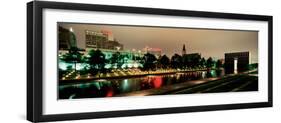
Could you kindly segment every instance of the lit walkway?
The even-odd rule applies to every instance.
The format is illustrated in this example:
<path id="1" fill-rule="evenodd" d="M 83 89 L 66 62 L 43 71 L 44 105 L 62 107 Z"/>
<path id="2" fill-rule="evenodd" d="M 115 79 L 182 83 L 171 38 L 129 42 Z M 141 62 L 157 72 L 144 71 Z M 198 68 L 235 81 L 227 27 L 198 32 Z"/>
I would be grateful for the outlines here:
<path id="1" fill-rule="evenodd" d="M 74 72 L 75 71 L 73 71 L 66 75 L 68 77 L 62 77 L 64 78 L 60 80 L 60 84 L 70 84 L 82 82 L 86 82 L 91 80 L 102 79 L 106 79 L 127 78 L 138 77 L 150 75 L 160 75 L 176 73 L 190 72 L 201 71 L 206 71 L 206 69 L 198 69 L 182 70 L 168 69 L 170 70 L 166 70 L 150 71 L 130 71 L 126 71 L 118 70 L 114 72 L 105 74 L 100 74 L 95 76 L 83 75 L 77 74 L 76 77 Z"/>

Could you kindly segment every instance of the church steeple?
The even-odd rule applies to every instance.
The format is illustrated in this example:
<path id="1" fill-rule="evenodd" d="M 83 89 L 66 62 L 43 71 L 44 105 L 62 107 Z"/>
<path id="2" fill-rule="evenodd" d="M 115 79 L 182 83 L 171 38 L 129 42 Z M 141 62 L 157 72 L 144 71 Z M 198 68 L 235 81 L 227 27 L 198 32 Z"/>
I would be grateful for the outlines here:
<path id="1" fill-rule="evenodd" d="M 182 51 L 182 55 L 185 55 L 186 54 L 186 50 L 185 45 L 184 43 Z"/>

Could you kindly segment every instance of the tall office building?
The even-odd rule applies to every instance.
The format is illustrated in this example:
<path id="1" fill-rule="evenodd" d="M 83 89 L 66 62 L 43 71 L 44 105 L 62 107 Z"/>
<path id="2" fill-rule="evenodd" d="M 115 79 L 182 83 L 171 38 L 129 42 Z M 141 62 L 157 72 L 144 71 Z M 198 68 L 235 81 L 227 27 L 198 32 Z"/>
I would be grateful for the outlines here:
<path id="1" fill-rule="evenodd" d="M 118 50 L 123 50 L 123 44 L 120 43 L 114 39 L 112 35 L 109 35 L 109 33 L 105 31 L 100 32 L 88 30 L 85 31 L 86 48 L 92 48 L 101 49 Z"/>

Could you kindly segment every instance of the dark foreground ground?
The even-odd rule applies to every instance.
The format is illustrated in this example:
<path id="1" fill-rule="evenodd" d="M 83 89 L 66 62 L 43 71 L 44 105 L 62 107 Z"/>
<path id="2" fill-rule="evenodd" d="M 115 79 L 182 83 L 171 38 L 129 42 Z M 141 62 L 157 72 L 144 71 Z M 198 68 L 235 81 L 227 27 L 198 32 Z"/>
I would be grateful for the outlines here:
<path id="1" fill-rule="evenodd" d="M 202 93 L 209 93 L 232 92 L 239 92 L 254 91 L 258 91 L 258 78 L 257 74 L 253 73 L 241 73 L 243 74 L 229 75 L 222 77 L 206 78 L 204 79 L 192 80 L 185 82 L 168 85 L 161 87 L 142 90 L 129 92 L 124 93 L 114 94 L 114 91 L 110 90 L 110 89 L 106 91 L 104 89 L 100 88 L 92 88 L 95 86 L 91 86 L 84 88 L 86 89 L 80 89 L 85 87 L 83 87 L 83 86 L 87 86 L 87 84 L 82 86 L 79 85 L 69 88 L 60 91 L 60 94 L 59 99 L 63 99 L 86 98 L 109 97 L 115 97 L 138 96 L 161 95 L 185 94 Z M 99 84 L 97 83 L 91 83 L 94 84 Z M 104 82 L 100 83 L 101 84 Z"/>
<path id="2" fill-rule="evenodd" d="M 212 81 L 189 87 L 173 90 L 162 93 L 160 94 L 183 94 L 202 93 L 209 93 L 228 92 L 234 92 L 253 91 L 258 91 L 258 77 L 254 76 L 246 75 L 236 75 L 238 76 L 233 76 L 217 80 Z"/>

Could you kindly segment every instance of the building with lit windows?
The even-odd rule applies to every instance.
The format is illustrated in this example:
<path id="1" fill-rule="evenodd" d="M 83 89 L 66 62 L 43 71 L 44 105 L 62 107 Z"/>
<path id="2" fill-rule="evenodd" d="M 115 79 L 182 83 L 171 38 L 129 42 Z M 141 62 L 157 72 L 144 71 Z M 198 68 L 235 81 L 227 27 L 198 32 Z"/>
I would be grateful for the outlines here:
<path id="1" fill-rule="evenodd" d="M 85 36 L 86 48 L 104 49 L 115 50 L 123 50 L 123 44 L 120 43 L 114 39 L 112 34 L 107 31 L 103 31 L 99 32 L 95 31 L 87 30 L 85 32 Z"/>
<path id="2" fill-rule="evenodd" d="M 104 49 L 100 49 L 103 54 L 105 55 L 105 59 L 109 60 L 110 59 L 112 58 L 115 53 L 119 53 L 119 54 L 122 59 L 122 68 L 140 68 L 144 66 L 141 64 L 142 58 L 143 57 L 145 53 L 140 51 L 128 50 L 116 50 Z M 72 63 L 67 63 L 63 61 L 60 61 L 59 64 L 60 69 L 64 70 L 67 69 L 68 66 L 70 66 L 74 67 Z M 92 50 L 96 50 L 92 48 L 85 48 L 87 49 L 79 52 L 86 57 L 87 57 L 89 51 Z M 78 63 L 76 64 L 77 70 L 79 70 L 83 69 L 86 65 L 85 63 Z M 64 54 L 68 53 L 68 50 L 59 50 L 59 57 L 64 55 Z M 105 67 L 108 68 L 114 68 L 117 67 L 110 63 L 106 63 Z"/>
<path id="3" fill-rule="evenodd" d="M 147 47 L 143 48 L 144 53 L 149 53 L 155 55 L 158 59 L 162 54 L 162 49 L 158 48 L 153 48 L 146 46 Z"/>

